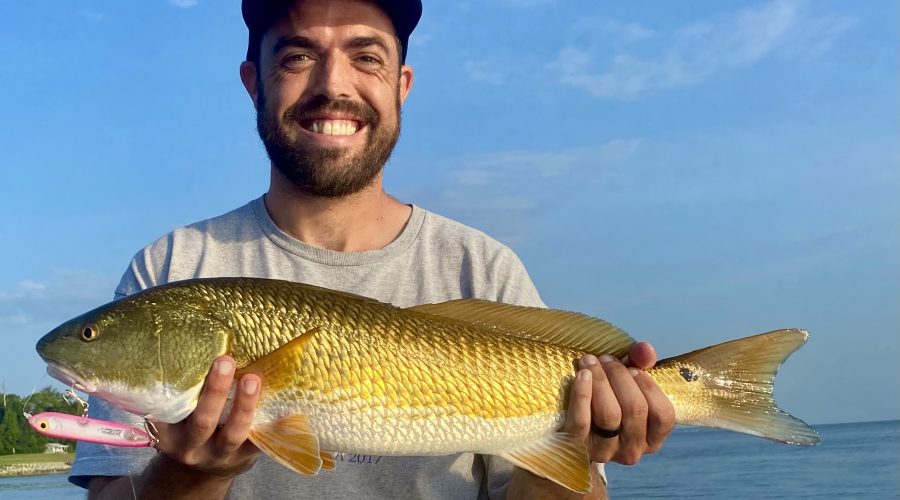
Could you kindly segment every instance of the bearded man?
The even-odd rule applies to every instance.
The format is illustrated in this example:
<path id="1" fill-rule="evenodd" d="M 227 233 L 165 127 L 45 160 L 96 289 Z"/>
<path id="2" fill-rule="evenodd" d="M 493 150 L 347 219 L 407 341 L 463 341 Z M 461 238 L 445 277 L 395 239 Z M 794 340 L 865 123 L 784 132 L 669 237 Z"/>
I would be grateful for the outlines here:
<path id="1" fill-rule="evenodd" d="M 399 136 L 401 107 L 413 85 L 413 69 L 405 63 L 409 36 L 421 17 L 421 1 L 307 0 L 303 1 L 243 0 L 242 12 L 249 31 L 247 59 L 240 66 L 241 79 L 257 110 L 257 127 L 271 162 L 269 189 L 263 196 L 227 214 L 172 231 L 136 254 L 115 293 L 120 297 L 167 282 L 200 277 L 237 276 L 285 279 L 354 293 L 403 307 L 469 297 L 533 306 L 544 306 L 520 261 L 508 248 L 475 230 L 389 196 L 382 185 L 382 171 Z M 371 457 L 359 461 L 338 452 L 335 469 L 312 477 L 301 476 L 264 456 L 246 439 L 262 383 L 258 375 L 246 374 L 237 382 L 231 411 L 219 427 L 234 378 L 235 360 L 222 355 L 211 368 L 194 413 L 178 424 L 158 426 L 158 452 L 80 444 L 70 480 L 89 489 L 90 498 L 154 497 L 175 498 L 488 498 L 578 498 L 574 493 L 494 457 L 470 454 L 433 457 Z M 591 498 L 605 498 L 602 464 L 611 460 L 631 464 L 660 447 L 674 425 L 674 409 L 646 373 L 615 360 L 585 356 L 573 385 L 565 429 L 584 438 L 595 466 Z M 632 365 L 644 369 L 656 362 L 652 347 L 641 342 L 628 354 Z M 98 401 L 92 404 L 92 416 L 122 421 L 130 418 Z"/>

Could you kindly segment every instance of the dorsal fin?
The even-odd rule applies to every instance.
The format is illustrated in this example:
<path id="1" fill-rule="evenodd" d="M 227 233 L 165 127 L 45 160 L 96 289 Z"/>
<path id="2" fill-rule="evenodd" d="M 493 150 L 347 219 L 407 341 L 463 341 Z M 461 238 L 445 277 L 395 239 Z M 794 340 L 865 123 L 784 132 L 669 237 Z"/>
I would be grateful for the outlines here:
<path id="1" fill-rule="evenodd" d="M 624 357 L 635 341 L 623 331 L 608 322 L 579 313 L 559 310 L 520 306 L 499 303 L 478 299 L 461 299 L 435 304 L 428 304 L 411 307 L 409 310 L 441 317 L 481 327 L 491 328 L 502 334 L 511 335 L 587 352 L 597 355 L 608 354 L 618 357 Z"/>

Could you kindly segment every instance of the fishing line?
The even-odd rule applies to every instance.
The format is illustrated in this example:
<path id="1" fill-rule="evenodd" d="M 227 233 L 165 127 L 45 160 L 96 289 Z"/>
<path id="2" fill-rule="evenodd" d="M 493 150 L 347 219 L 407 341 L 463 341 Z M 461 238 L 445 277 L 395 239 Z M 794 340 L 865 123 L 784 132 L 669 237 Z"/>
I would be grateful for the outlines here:
<path id="1" fill-rule="evenodd" d="M 137 499 L 136 491 L 133 479 L 133 473 L 130 469 L 128 475 L 132 492 L 134 500 L 138 500 Z"/>
<path id="2" fill-rule="evenodd" d="M 23 413 L 26 418 L 27 419 L 31 419 L 32 415 L 28 410 L 28 405 L 31 399 L 35 393 L 36 391 L 36 387 L 34 387 L 31 393 L 28 397 L 23 404 Z"/>

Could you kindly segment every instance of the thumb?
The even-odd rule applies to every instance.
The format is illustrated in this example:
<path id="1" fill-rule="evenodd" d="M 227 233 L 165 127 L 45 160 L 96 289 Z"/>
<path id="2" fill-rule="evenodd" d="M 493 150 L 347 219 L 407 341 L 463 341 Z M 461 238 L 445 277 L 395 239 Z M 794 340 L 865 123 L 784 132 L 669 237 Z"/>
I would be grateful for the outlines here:
<path id="1" fill-rule="evenodd" d="M 651 344 L 647 342 L 636 342 L 631 348 L 624 362 L 628 365 L 642 370 L 646 370 L 653 367 L 656 363 L 657 357 L 655 350 Z"/>

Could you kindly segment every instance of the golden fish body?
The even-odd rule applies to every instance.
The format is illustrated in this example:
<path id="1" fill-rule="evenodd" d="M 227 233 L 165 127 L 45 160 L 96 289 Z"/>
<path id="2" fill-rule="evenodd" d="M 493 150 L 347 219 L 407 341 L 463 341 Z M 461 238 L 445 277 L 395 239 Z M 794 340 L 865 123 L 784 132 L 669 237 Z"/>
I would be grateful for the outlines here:
<path id="1" fill-rule="evenodd" d="M 505 305 L 472 299 L 402 309 L 346 293 L 283 281 L 243 278 L 221 278 L 184 281 L 151 289 L 99 308 L 67 322 L 45 336 L 37 346 L 51 373 L 134 413 L 169 422 L 179 421 L 193 409 L 209 365 L 219 354 L 234 356 L 240 373 L 257 372 L 263 379 L 263 391 L 249 439 L 282 464 L 308 475 L 333 466 L 333 451 L 380 455 L 441 455 L 467 451 L 501 456 L 526 469 L 580 492 L 590 488 L 589 464 L 583 442 L 560 431 L 577 360 L 586 352 L 624 356 L 634 341 L 609 323 L 576 313 Z M 813 444 L 818 438 L 810 428 L 776 408 L 770 394 L 777 365 L 807 339 L 805 331 L 782 330 L 716 346 L 662 362 L 649 373 L 674 403 L 678 422 L 729 428 L 795 444 Z"/>
<path id="2" fill-rule="evenodd" d="M 506 338 L 478 328 L 412 315 L 398 315 L 384 307 L 382 318 L 369 317 L 375 329 L 345 329 L 317 326 L 302 350 L 298 348 L 289 361 L 261 374 L 264 381 L 279 380 L 277 388 L 269 384 L 261 402 L 261 417 L 274 421 L 288 414 L 307 414 L 311 429 L 318 434 L 322 448 L 380 455 L 435 455 L 469 451 L 494 454 L 522 442 L 553 433 L 564 418 L 568 388 L 574 375 L 573 361 L 580 355 L 576 351 L 517 338 Z"/>

